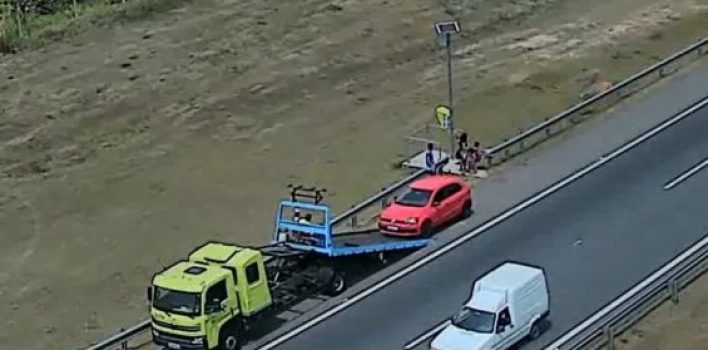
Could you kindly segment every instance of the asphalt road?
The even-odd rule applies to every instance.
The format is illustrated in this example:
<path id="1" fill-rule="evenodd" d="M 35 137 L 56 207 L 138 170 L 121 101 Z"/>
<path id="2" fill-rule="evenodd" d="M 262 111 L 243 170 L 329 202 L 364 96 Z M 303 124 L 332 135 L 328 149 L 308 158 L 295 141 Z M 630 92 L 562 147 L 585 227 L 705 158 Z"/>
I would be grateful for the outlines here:
<path id="1" fill-rule="evenodd" d="M 521 261 L 544 267 L 548 275 L 551 295 L 551 329 L 538 340 L 525 346 L 524 350 L 539 349 L 552 341 L 687 247 L 708 233 L 708 218 L 705 207 L 708 203 L 708 169 L 702 169 L 668 191 L 664 186 L 708 157 L 708 108 L 704 108 L 591 173 L 400 280 L 281 345 L 278 349 L 307 349 L 368 350 L 401 349 L 405 344 L 457 311 L 468 296 L 472 281 L 505 260 Z"/>

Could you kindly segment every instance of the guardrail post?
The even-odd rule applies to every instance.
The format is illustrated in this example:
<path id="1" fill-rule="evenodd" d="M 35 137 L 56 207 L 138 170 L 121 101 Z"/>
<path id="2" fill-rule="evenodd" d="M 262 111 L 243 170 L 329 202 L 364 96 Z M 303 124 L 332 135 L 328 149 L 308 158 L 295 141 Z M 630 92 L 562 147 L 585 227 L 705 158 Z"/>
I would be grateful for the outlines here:
<path id="1" fill-rule="evenodd" d="M 608 325 L 607 324 L 604 328 L 604 332 L 607 339 L 607 346 L 608 350 L 615 350 L 614 338 L 615 338 L 614 330 Z"/>
<path id="2" fill-rule="evenodd" d="M 357 217 L 357 215 L 352 215 L 351 218 L 351 227 L 354 228 L 358 226 Z"/>
<path id="3" fill-rule="evenodd" d="M 128 346 L 128 341 L 126 340 L 122 342 L 120 346 L 122 350 L 127 350 Z M 124 328 L 120 328 L 120 333 L 122 333 L 126 330 Z"/>
<path id="4" fill-rule="evenodd" d="M 679 302 L 678 287 L 678 281 L 674 278 L 669 281 L 669 287 L 671 295 L 671 299 L 674 304 L 678 304 Z"/>

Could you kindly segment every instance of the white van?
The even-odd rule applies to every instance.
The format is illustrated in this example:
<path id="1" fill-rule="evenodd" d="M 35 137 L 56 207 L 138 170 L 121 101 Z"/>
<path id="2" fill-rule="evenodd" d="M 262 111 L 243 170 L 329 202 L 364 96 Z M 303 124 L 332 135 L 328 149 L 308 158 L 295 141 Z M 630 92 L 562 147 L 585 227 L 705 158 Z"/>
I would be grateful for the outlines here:
<path id="1" fill-rule="evenodd" d="M 542 269 L 512 262 L 505 262 L 475 282 L 470 299 L 451 320 L 450 324 L 431 341 L 431 350 L 507 350 L 525 337 L 536 339 L 547 327 L 547 317 L 549 313 L 549 296 L 545 274 Z"/>

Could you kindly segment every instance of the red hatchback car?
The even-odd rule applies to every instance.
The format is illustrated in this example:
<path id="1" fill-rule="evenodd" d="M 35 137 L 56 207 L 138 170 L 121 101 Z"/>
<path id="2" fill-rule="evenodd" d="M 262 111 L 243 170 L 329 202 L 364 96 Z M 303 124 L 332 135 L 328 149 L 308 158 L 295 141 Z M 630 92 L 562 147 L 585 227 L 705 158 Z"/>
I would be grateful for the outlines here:
<path id="1" fill-rule="evenodd" d="M 383 210 L 379 219 L 379 228 L 383 234 L 394 236 L 416 236 L 429 237 L 442 225 L 449 222 L 469 217 L 472 213 L 472 207 L 473 203 L 471 186 L 459 177 L 450 175 L 432 175 L 414 182 L 409 187 L 404 194 Z"/>

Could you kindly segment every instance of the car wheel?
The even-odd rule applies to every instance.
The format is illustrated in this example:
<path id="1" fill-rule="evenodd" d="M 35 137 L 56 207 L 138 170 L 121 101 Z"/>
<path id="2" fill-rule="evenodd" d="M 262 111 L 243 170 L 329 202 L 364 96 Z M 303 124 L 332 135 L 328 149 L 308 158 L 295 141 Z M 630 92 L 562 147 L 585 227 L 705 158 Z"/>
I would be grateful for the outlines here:
<path id="1" fill-rule="evenodd" d="M 429 220 L 425 220 L 421 226 L 420 235 L 425 238 L 430 238 L 433 234 L 433 228 L 432 224 Z"/>
<path id="2" fill-rule="evenodd" d="M 461 211 L 461 216 L 460 214 L 461 219 L 466 219 L 470 217 L 473 213 L 472 202 L 469 200 L 463 204 Z"/>

